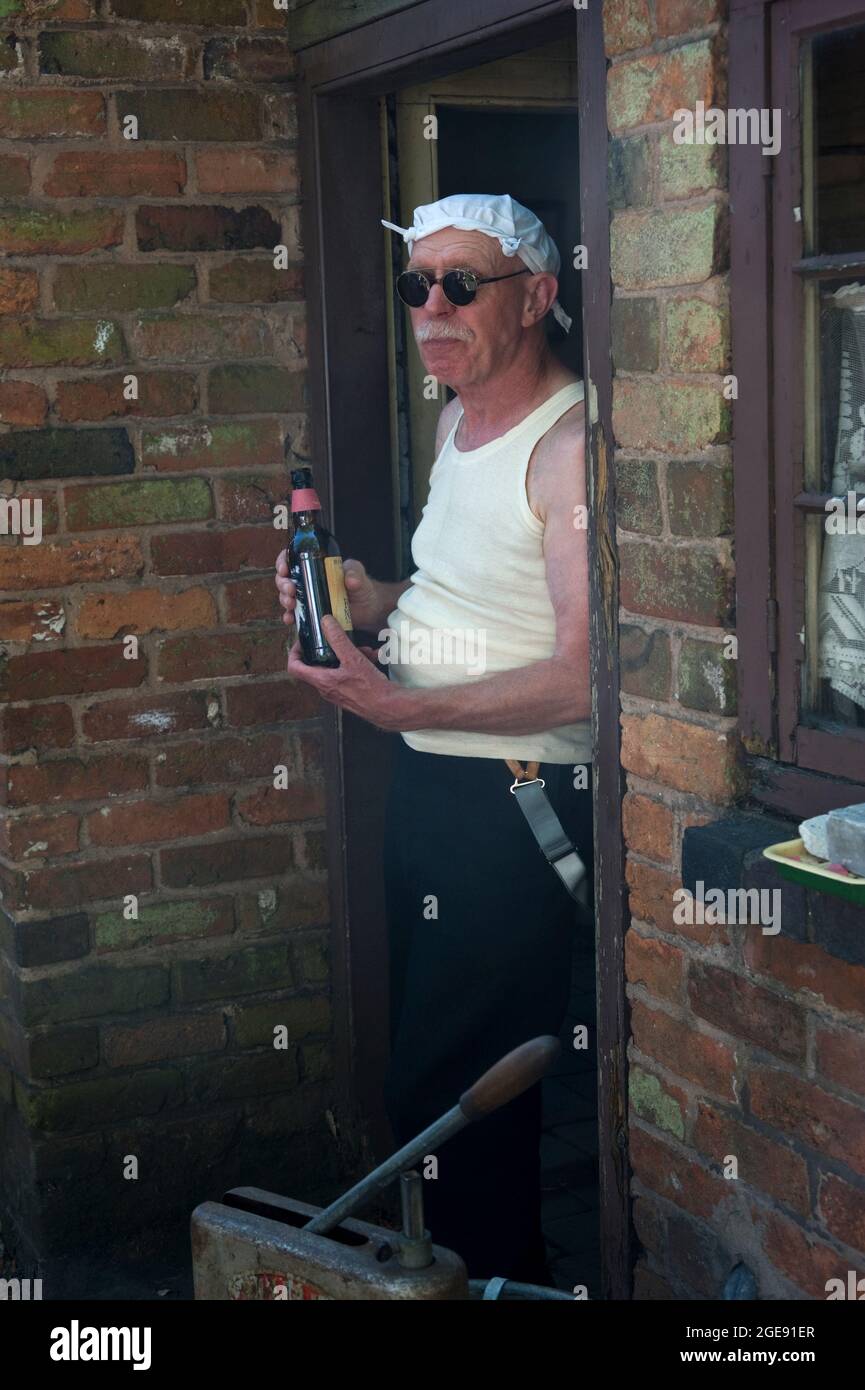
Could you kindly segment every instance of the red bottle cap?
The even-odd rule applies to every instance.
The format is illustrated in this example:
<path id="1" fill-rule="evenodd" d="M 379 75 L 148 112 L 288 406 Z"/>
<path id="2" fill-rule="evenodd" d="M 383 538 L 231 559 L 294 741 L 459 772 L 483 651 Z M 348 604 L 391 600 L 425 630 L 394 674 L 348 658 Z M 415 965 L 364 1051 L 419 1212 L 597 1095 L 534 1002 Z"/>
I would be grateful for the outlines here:
<path id="1" fill-rule="evenodd" d="M 291 509 L 293 513 L 312 510 L 321 510 L 321 503 L 315 488 L 299 488 L 293 490 L 291 497 Z"/>

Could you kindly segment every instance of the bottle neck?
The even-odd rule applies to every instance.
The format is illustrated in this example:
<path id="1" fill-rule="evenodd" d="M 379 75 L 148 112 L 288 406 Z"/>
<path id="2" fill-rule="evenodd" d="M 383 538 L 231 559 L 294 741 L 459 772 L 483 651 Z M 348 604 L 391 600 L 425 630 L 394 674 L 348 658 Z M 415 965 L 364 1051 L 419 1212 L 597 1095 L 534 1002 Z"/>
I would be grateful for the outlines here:
<path id="1" fill-rule="evenodd" d="M 321 526 L 321 511 L 317 508 L 303 508 L 298 510 L 292 509 L 292 517 L 293 523 L 296 529 L 305 530 Z"/>

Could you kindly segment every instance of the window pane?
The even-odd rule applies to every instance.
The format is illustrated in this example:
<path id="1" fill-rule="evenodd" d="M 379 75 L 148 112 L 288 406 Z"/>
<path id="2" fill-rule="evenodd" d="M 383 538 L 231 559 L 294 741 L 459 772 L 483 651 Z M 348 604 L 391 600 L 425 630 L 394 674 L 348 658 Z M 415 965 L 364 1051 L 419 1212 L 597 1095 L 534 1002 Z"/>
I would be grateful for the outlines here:
<path id="1" fill-rule="evenodd" d="M 865 23 L 848 29 L 831 31 L 815 38 L 811 46 L 813 85 L 815 187 L 813 191 L 816 220 L 811 250 L 818 255 L 865 249 Z"/>

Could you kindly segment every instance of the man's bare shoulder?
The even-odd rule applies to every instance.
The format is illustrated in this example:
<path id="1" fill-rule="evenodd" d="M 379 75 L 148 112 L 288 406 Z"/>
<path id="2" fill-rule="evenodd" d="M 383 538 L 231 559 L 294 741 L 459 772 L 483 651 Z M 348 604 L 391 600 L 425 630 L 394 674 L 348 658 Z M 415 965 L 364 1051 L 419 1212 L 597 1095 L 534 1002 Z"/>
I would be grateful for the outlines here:
<path id="1" fill-rule="evenodd" d="M 580 400 L 563 413 L 539 441 L 533 453 L 527 477 L 527 494 L 532 511 L 542 521 L 548 517 L 551 509 L 558 504 L 572 508 L 574 494 L 583 493 L 585 485 L 585 402 Z"/>

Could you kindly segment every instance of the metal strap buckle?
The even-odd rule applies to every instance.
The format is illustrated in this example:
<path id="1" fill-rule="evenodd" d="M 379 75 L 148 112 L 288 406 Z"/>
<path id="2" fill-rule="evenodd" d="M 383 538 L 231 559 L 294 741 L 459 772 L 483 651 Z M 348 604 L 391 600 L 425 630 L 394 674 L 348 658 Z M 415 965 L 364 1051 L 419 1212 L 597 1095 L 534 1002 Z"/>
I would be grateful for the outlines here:
<path id="1" fill-rule="evenodd" d="M 539 777 L 521 780 L 516 779 L 509 789 L 512 794 L 519 788 L 528 786 L 538 782 L 543 789 L 545 786 L 545 780 Z"/>

